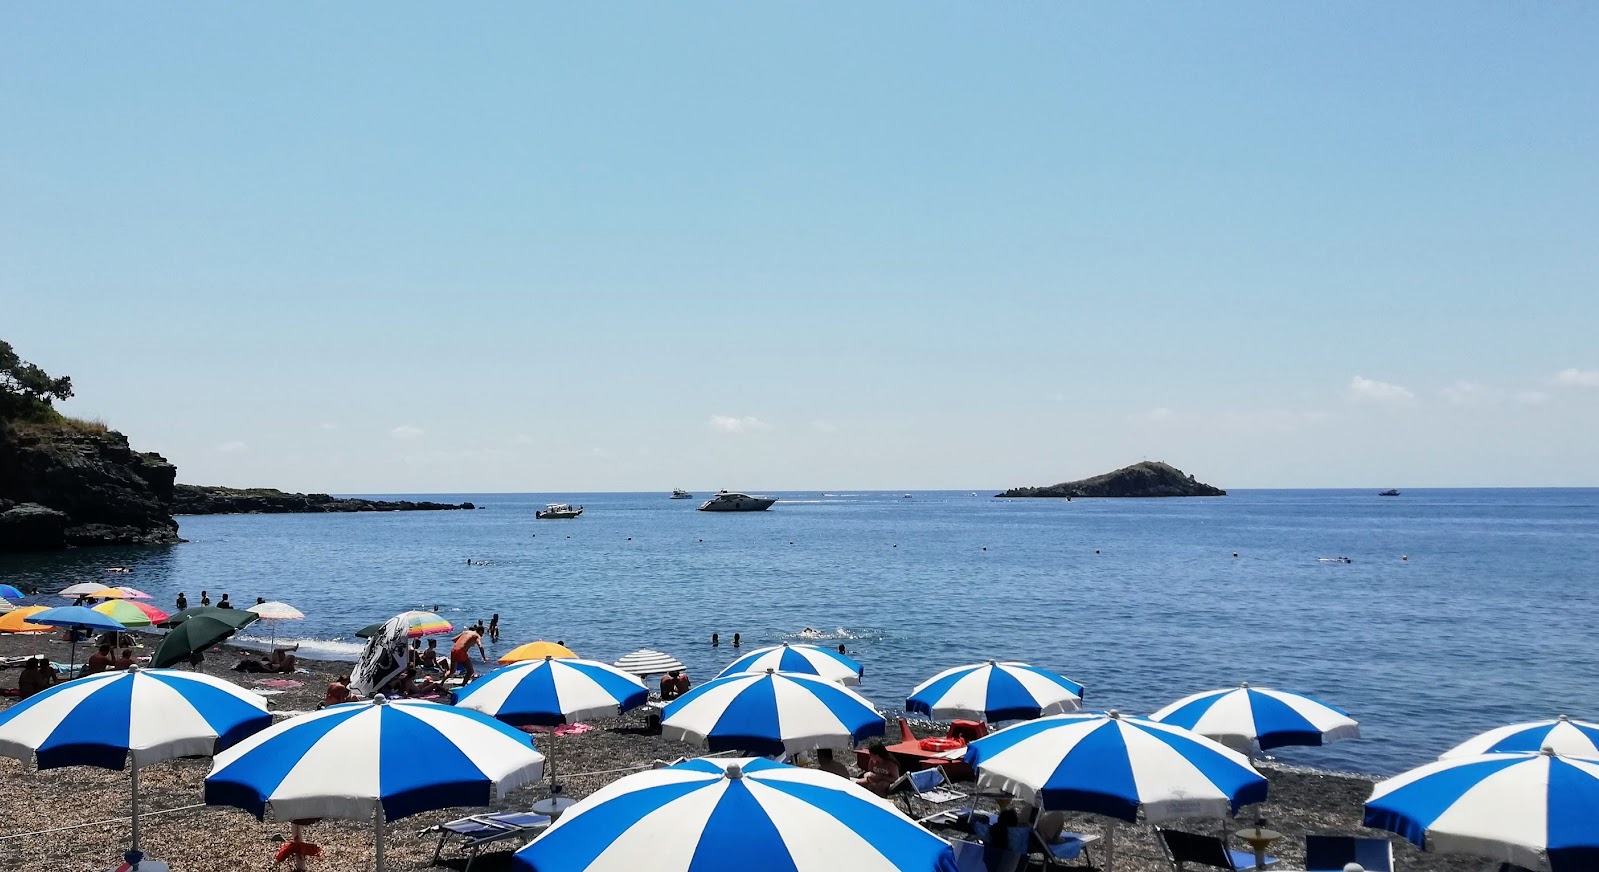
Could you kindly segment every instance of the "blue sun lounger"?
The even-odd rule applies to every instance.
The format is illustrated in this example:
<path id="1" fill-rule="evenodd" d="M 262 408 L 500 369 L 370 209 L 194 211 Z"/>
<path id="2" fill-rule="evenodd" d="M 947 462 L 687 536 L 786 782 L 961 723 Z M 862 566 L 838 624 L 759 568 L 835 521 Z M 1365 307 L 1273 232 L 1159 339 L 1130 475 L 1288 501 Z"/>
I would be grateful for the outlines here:
<path id="1" fill-rule="evenodd" d="M 550 816 L 525 812 L 507 812 L 503 813 L 475 815 L 430 827 L 423 832 L 439 831 L 440 838 L 430 865 L 438 866 L 446 841 L 453 835 L 459 837 L 461 849 L 468 853 L 468 861 L 463 872 L 468 872 L 484 847 L 503 841 L 515 839 L 525 841 L 541 830 L 549 826 L 552 820 Z"/>

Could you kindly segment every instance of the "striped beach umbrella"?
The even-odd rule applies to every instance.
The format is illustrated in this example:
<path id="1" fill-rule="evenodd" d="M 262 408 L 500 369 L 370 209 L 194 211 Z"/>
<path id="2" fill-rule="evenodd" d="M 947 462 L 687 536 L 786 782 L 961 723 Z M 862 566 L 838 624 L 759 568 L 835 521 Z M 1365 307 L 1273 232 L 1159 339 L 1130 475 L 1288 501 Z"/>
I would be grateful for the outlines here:
<path id="1" fill-rule="evenodd" d="M 108 617 L 127 627 L 145 627 L 157 625 L 170 619 L 170 615 L 160 609 L 138 601 L 111 599 L 92 607 L 92 610 Z"/>
<path id="2" fill-rule="evenodd" d="M 670 655 L 650 649 L 640 649 L 622 657 L 612 664 L 617 668 L 640 677 L 660 674 L 664 674 L 685 669 L 685 665 Z"/>
<path id="3" fill-rule="evenodd" d="M 1013 725 L 969 744 L 964 759 L 977 769 L 979 786 L 1008 792 L 1044 809 L 1088 812 L 1126 821 L 1135 821 L 1140 810 L 1151 824 L 1183 817 L 1223 817 L 1266 797 L 1267 782 L 1242 755 L 1186 729 L 1111 713 L 1057 715 Z"/>
<path id="4" fill-rule="evenodd" d="M 1222 743 L 1245 754 L 1252 754 L 1256 746 L 1263 750 L 1292 745 L 1322 745 L 1345 739 L 1359 738 L 1358 723 L 1344 711 L 1300 694 L 1264 688 L 1255 688 L 1245 684 L 1239 687 L 1201 692 L 1174 702 L 1151 715 L 1152 720 L 1184 728 Z"/>
<path id="5" fill-rule="evenodd" d="M 264 699 L 224 680 L 198 673 L 132 668 L 124 672 L 106 673 L 70 681 L 47 689 L 0 713 L 0 755 L 36 762 L 39 769 L 84 765 L 116 770 L 131 768 L 132 802 L 132 849 L 139 851 L 139 768 L 174 757 L 211 755 L 270 725 L 271 720 Z"/>
<path id="6" fill-rule="evenodd" d="M 939 673 L 916 687 L 906 702 L 906 710 L 940 720 L 968 718 L 992 722 L 1036 718 L 1047 715 L 1070 713 L 1080 710 L 1083 686 L 1052 672 L 1019 662 L 990 662 L 957 667 Z"/>
<path id="7" fill-rule="evenodd" d="M 840 872 L 845 869 L 878 872 L 956 872 L 952 845 L 917 825 L 891 805 L 849 781 L 822 771 L 798 768 L 761 759 L 699 759 L 631 775 L 603 787 L 565 811 L 557 822 L 514 856 L 513 867 L 521 872 L 634 872 L 641 869 L 707 870 L 714 869 L 787 870 L 794 872 Z"/>
<path id="8" fill-rule="evenodd" d="M 814 645 L 792 645 L 784 644 L 755 650 L 736 659 L 718 674 L 718 678 L 744 673 L 761 674 L 768 670 L 801 675 L 812 675 L 851 686 L 858 685 L 864 671 L 862 665 L 853 659 L 832 649 Z"/>
<path id="9" fill-rule="evenodd" d="M 539 780 L 545 760 L 524 733 L 477 712 L 426 702 L 387 702 L 380 694 L 371 701 L 336 705 L 278 723 L 219 754 L 205 782 L 205 803 L 241 808 L 263 819 L 269 811 L 278 820 L 325 818 L 372 821 L 375 829 L 377 869 L 383 868 L 383 823 L 425 811 L 462 806 L 485 806 L 514 788 Z"/>
<path id="10" fill-rule="evenodd" d="M 1594 822 L 1599 803 L 1599 760 L 1566 757 L 1545 751 L 1537 753 L 1498 753 L 1436 761 L 1377 784 L 1365 806 L 1364 825 L 1396 832 L 1427 851 L 1470 854 L 1543 872 L 1570 872 L 1599 868 L 1599 828 Z"/>
<path id="11" fill-rule="evenodd" d="M 1493 753 L 1534 753 L 1548 747 L 1561 756 L 1599 758 L 1599 724 L 1571 719 L 1563 714 L 1555 719 L 1511 725 L 1487 731 L 1459 745 L 1439 757 L 1444 760 Z"/>
<path id="12" fill-rule="evenodd" d="M 276 623 L 283 620 L 304 620 L 305 614 L 289 604 L 277 601 L 272 601 L 251 606 L 246 610 L 259 616 L 260 619 L 269 622 L 271 629 L 270 645 L 275 648 Z"/>
<path id="13" fill-rule="evenodd" d="M 713 679 L 667 704 L 662 715 L 662 735 L 667 739 L 698 744 L 714 752 L 737 751 L 766 755 L 804 751 L 820 747 L 848 746 L 869 737 L 884 735 L 886 724 L 872 703 L 853 691 L 834 682 L 810 676 L 769 672 L 762 674 L 745 673 Z"/>

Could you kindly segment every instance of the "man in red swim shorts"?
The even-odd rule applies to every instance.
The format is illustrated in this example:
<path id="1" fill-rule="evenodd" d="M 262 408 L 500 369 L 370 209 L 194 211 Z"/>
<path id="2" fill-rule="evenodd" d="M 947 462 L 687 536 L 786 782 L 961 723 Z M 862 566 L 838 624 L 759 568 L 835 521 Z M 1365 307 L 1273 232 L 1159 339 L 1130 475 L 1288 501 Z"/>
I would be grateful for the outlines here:
<path id="1" fill-rule="evenodd" d="M 483 662 L 487 663 L 486 654 L 481 643 L 482 638 L 480 634 L 474 630 L 469 630 L 458 635 L 453 642 L 450 654 L 450 660 L 452 667 L 452 672 L 459 667 L 464 667 L 465 679 L 470 682 L 476 675 L 474 666 L 470 658 L 470 648 L 476 646 Z"/>

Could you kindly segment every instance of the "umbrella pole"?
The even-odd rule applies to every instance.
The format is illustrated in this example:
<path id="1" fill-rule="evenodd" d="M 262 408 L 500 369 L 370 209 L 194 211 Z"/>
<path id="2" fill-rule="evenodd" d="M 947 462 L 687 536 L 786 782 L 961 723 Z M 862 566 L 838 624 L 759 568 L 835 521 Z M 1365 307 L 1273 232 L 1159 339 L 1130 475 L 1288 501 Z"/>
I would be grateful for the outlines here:
<path id="1" fill-rule="evenodd" d="M 139 769 L 135 761 L 130 761 L 131 775 L 131 802 L 132 852 L 136 853 L 140 851 L 140 842 L 139 793 L 140 786 Z"/>
<path id="2" fill-rule="evenodd" d="M 1113 819 L 1107 826 L 1106 835 L 1106 864 L 1105 868 L 1106 872 L 1112 872 L 1114 861 L 1115 835 L 1117 825 Z"/>
<path id="3" fill-rule="evenodd" d="M 291 840 L 296 846 L 303 845 L 301 823 L 297 820 L 291 823 Z M 306 868 L 305 861 L 305 854 L 298 849 L 295 854 L 295 867 L 296 872 L 305 872 Z"/>
<path id="4" fill-rule="evenodd" d="M 383 872 L 384 866 L 384 815 L 381 803 L 378 803 L 374 817 L 375 843 L 375 872 Z"/>

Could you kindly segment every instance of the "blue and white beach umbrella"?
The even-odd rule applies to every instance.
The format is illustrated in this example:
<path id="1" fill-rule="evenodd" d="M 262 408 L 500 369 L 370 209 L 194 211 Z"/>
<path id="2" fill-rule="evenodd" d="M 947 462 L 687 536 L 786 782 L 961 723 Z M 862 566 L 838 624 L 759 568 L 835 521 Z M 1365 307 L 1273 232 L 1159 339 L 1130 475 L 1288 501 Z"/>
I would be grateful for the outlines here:
<path id="1" fill-rule="evenodd" d="M 1186 729 L 1111 713 L 1058 715 L 1016 724 L 969 744 L 964 759 L 977 769 L 978 786 L 1008 792 L 1047 810 L 1082 811 L 1135 822 L 1140 808 L 1150 823 L 1189 817 L 1223 817 L 1248 804 L 1265 800 L 1268 783 L 1242 755 Z"/>
<path id="2" fill-rule="evenodd" d="M 735 751 L 769 755 L 848 745 L 885 732 L 884 719 L 870 702 L 853 691 L 834 682 L 811 676 L 769 672 L 762 674 L 737 674 L 711 680 L 668 704 L 662 713 L 662 737 L 698 744 L 714 752 Z"/>
<path id="3" fill-rule="evenodd" d="M 1573 720 L 1562 714 L 1558 719 L 1511 725 L 1487 731 L 1459 745 L 1440 756 L 1444 760 L 1492 753 L 1536 753 L 1548 747 L 1561 756 L 1599 758 L 1599 724 Z"/>
<path id="4" fill-rule="evenodd" d="M 460 806 L 485 806 L 514 788 L 539 780 L 545 762 L 527 734 L 478 712 L 427 702 L 388 702 L 380 695 L 372 700 L 332 706 L 276 724 L 218 755 L 205 783 L 205 803 L 241 808 L 263 819 L 268 811 L 279 820 L 318 818 L 374 820 L 378 869 L 383 868 L 383 823 L 425 811 Z"/>
<path id="5" fill-rule="evenodd" d="M 1428 764 L 1377 784 L 1365 807 L 1364 825 L 1396 832 L 1428 851 L 1471 854 L 1544 872 L 1570 872 L 1599 869 L 1599 760 L 1569 758 L 1547 752 L 1509 753 L 1450 759 Z"/>
<path id="6" fill-rule="evenodd" d="M 1084 687 L 1055 673 L 1020 662 L 989 662 L 957 667 L 946 670 L 917 686 L 905 703 L 908 712 L 925 714 L 939 720 L 970 718 L 992 722 L 1036 718 L 1046 715 L 1070 713 L 1080 710 Z"/>
<path id="7" fill-rule="evenodd" d="M 35 761 L 40 769 L 82 765 L 121 770 L 131 762 L 133 851 L 139 850 L 139 768 L 175 757 L 209 755 L 269 726 L 272 719 L 263 698 L 223 680 L 200 673 L 162 669 L 144 670 L 135 668 L 124 672 L 104 673 L 60 684 L 25 699 L 0 714 L 0 755 Z"/>
<path id="8" fill-rule="evenodd" d="M 718 674 L 718 678 L 744 673 L 760 674 L 769 671 L 816 676 L 850 686 L 859 685 L 864 669 L 859 662 L 832 649 L 814 645 L 783 645 L 758 649 L 736 659 Z"/>
<path id="9" fill-rule="evenodd" d="M 590 660 L 547 657 L 543 660 L 527 661 L 498 669 L 454 693 L 457 707 L 480 712 L 509 724 L 551 726 L 600 717 L 614 717 L 647 701 L 648 689 L 636 676 L 604 663 Z"/>
<path id="10" fill-rule="evenodd" d="M 1151 720 L 1185 728 L 1247 754 L 1252 754 L 1255 747 L 1265 750 L 1290 745 L 1322 745 L 1341 740 L 1360 737 L 1358 723 L 1342 710 L 1299 694 L 1244 684 L 1239 687 L 1202 692 L 1179 700 L 1152 714 Z"/>
<path id="11" fill-rule="evenodd" d="M 708 872 L 715 870 L 788 870 L 800 872 L 954 872 L 956 865 L 951 845 L 916 824 L 892 805 L 847 780 L 818 770 L 798 768 L 761 759 L 699 759 L 629 776 L 607 785 L 568 809 L 554 825 L 514 856 L 513 867 L 524 872 L 635 872 L 642 869 Z"/>

